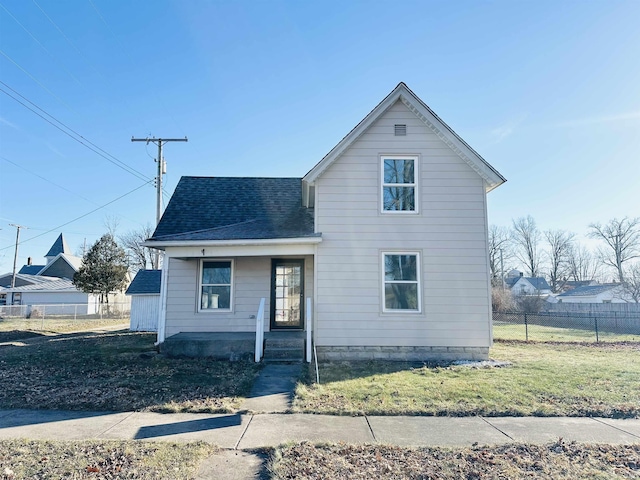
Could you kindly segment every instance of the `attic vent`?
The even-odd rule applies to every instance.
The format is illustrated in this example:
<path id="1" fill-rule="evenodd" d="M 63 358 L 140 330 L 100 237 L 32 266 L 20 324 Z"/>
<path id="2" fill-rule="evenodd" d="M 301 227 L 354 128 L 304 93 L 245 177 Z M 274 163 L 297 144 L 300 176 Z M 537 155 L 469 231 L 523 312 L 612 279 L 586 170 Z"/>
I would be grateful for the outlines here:
<path id="1" fill-rule="evenodd" d="M 395 124 L 394 128 L 394 132 L 395 136 L 406 136 L 407 131 L 406 128 L 406 124 Z"/>

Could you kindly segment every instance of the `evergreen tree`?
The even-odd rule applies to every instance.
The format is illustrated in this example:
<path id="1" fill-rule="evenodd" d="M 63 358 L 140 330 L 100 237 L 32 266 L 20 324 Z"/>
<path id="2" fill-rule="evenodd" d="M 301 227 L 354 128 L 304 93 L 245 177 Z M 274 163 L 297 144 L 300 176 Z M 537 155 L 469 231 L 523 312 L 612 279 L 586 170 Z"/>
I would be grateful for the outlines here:
<path id="1" fill-rule="evenodd" d="M 128 267 L 126 253 L 115 241 L 111 234 L 105 234 L 92 246 L 83 258 L 83 263 L 79 271 L 75 273 L 73 283 L 77 288 L 86 293 L 99 294 L 101 303 L 108 303 L 108 295 L 113 292 L 121 290 L 126 286 Z"/>

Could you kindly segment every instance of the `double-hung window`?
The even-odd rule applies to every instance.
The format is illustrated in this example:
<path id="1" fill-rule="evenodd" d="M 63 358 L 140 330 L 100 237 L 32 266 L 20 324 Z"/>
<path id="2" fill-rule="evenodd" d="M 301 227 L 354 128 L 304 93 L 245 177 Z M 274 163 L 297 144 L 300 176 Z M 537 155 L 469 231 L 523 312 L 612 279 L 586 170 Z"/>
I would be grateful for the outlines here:
<path id="1" fill-rule="evenodd" d="M 412 156 L 381 156 L 382 180 L 382 212 L 417 212 L 417 169 L 418 157 Z"/>
<path id="2" fill-rule="evenodd" d="M 420 312 L 421 299 L 420 298 L 420 269 L 419 254 L 416 252 L 393 252 L 393 253 L 382 253 L 383 273 L 383 295 L 384 299 L 383 312 L 393 311 Z"/>
<path id="3" fill-rule="evenodd" d="M 232 260 L 221 260 L 211 261 L 203 260 L 202 265 L 201 272 L 200 303 L 199 307 L 200 311 L 231 310 L 232 284 Z"/>

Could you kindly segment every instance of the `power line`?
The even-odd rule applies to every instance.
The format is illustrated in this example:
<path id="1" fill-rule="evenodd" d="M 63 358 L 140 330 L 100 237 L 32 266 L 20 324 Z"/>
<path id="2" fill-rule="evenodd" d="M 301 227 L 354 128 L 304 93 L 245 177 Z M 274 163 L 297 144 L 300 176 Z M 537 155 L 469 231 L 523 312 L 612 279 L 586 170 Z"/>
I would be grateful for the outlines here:
<path id="1" fill-rule="evenodd" d="M 74 140 L 111 163 L 126 171 L 132 175 L 142 180 L 150 180 L 147 176 L 117 158 L 104 150 L 65 124 L 30 100 L 2 81 L 0 83 L 34 107 L 39 110 L 59 124 L 53 122 L 7 91 L 0 87 L 0 91 L 4 93 L 15 101 L 53 126 Z M 64 129 L 59 126 L 60 124 Z"/>
<path id="2" fill-rule="evenodd" d="M 94 213 L 99 210 L 100 210 L 133 193 L 152 182 L 154 180 L 149 180 L 136 188 L 97 208 L 63 224 L 57 226 L 43 233 L 27 239 L 21 243 L 25 243 L 50 233 L 58 230 L 63 227 Z M 8 245 L 7 247 L 0 248 L 0 251 L 6 250 L 13 247 Z"/>
<path id="3" fill-rule="evenodd" d="M 5 161 L 24 171 L 33 175 L 57 187 L 90 203 L 94 205 L 99 205 L 99 203 L 70 190 L 65 187 L 58 184 L 22 166 L 15 162 L 14 162 L 2 155 L 0 155 L 0 159 Z M 118 214 L 123 218 L 137 224 L 144 225 L 130 218 Z M 38 229 L 31 227 L 30 230 L 36 230 L 43 231 L 46 229 Z"/>
<path id="4" fill-rule="evenodd" d="M 37 39 L 17 18 L 0 2 L 0 7 L 5 10 L 5 11 L 24 31 L 40 46 L 53 60 L 62 65 L 63 69 L 80 85 L 83 85 L 81 81 L 66 67 L 66 65 L 58 59 Z"/>

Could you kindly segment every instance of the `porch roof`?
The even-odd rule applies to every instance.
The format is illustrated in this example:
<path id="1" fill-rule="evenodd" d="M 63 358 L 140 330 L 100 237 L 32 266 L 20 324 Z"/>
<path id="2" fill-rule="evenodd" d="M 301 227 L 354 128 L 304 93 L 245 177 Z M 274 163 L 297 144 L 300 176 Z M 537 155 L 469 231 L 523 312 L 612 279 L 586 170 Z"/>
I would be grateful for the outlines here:
<path id="1" fill-rule="evenodd" d="M 259 240 L 312 238 L 322 236 L 314 231 L 314 218 L 313 209 L 303 207 L 301 203 L 301 178 L 247 178 L 225 177 L 182 177 L 153 236 L 145 242 L 149 246 L 159 246 L 174 244 Z"/>

